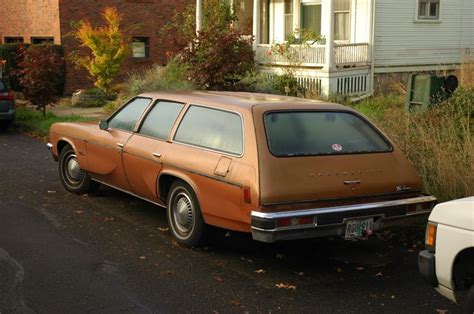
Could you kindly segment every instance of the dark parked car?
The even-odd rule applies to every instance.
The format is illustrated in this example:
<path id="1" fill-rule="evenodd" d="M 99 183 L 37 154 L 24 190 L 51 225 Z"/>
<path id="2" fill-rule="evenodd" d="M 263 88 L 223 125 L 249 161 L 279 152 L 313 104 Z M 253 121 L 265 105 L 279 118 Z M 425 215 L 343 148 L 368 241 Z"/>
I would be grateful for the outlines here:
<path id="1" fill-rule="evenodd" d="M 11 123 L 15 117 L 15 107 L 14 96 L 12 92 L 1 79 L 0 81 L 0 129 L 6 129 Z"/>

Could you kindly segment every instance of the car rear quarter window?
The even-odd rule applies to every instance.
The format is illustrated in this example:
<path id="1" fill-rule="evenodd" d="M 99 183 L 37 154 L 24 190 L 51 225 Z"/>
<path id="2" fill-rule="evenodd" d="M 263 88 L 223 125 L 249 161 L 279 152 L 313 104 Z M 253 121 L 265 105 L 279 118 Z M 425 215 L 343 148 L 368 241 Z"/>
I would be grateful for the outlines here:
<path id="1" fill-rule="evenodd" d="M 134 128 L 138 120 L 144 111 L 146 107 L 151 103 L 151 99 L 147 98 L 135 98 L 123 107 L 121 108 L 119 112 L 114 115 L 109 121 L 109 127 L 126 131 L 132 131 Z"/>
<path id="2" fill-rule="evenodd" d="M 227 153 L 235 155 L 243 155 L 243 137 L 242 120 L 240 115 L 236 113 L 227 111 L 192 105 L 189 108 L 182 120 L 175 135 L 174 140 L 178 142 Z"/>
<path id="3" fill-rule="evenodd" d="M 140 134 L 166 140 L 168 136 L 170 131 L 174 124 L 178 116 L 184 105 L 180 103 L 165 101 L 158 101 L 147 115 L 139 131 Z"/>
<path id="4" fill-rule="evenodd" d="M 387 140 L 373 127 L 364 120 L 356 115 L 348 112 L 297 111 L 290 111 L 288 112 L 269 112 L 264 115 L 264 120 L 269 150 L 274 155 L 279 157 L 342 154 L 369 153 L 390 151 L 391 147 Z"/>

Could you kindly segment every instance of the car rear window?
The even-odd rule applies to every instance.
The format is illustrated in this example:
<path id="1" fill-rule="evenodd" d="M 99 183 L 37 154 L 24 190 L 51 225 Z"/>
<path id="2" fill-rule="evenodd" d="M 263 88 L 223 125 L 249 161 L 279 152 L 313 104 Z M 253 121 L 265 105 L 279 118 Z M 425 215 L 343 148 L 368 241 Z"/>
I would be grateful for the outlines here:
<path id="1" fill-rule="evenodd" d="M 342 154 L 369 153 L 390 151 L 392 148 L 386 139 L 370 125 L 366 121 L 351 113 L 343 112 L 301 111 L 293 111 L 291 112 L 269 112 L 264 115 L 264 120 L 268 146 L 272 154 L 279 157 Z"/>

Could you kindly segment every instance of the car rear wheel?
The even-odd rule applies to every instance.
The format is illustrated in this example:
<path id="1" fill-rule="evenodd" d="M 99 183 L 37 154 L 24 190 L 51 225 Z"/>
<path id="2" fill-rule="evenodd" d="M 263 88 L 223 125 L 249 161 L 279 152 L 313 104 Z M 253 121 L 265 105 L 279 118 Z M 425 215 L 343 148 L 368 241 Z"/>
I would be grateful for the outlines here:
<path id="1" fill-rule="evenodd" d="M 96 190 L 99 184 L 91 179 L 89 175 L 85 170 L 81 169 L 78 161 L 77 156 L 73 148 L 69 144 L 61 150 L 59 158 L 59 168 L 60 178 L 63 185 L 68 191 L 74 193 L 79 194 L 83 194 L 92 192 Z"/>
<path id="2" fill-rule="evenodd" d="M 178 180 L 172 184 L 169 195 L 167 205 L 167 217 L 171 232 L 175 240 L 179 243 L 184 245 L 193 247 L 201 245 L 205 241 L 206 226 L 201 213 L 200 207 L 193 189 L 187 184 L 182 181 Z"/>

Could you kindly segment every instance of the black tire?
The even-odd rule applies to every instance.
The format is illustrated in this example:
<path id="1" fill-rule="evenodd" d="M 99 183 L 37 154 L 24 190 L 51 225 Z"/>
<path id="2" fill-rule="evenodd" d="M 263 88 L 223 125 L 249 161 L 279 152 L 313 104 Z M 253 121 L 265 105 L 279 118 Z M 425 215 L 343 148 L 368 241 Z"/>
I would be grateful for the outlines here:
<path id="1" fill-rule="evenodd" d="M 73 193 L 78 194 L 84 194 L 94 192 L 98 187 L 100 184 L 92 180 L 90 176 L 85 170 L 81 169 L 78 161 L 77 156 L 74 150 L 70 145 L 66 145 L 61 151 L 59 157 L 59 172 L 61 181 L 66 190 Z"/>
<path id="2" fill-rule="evenodd" d="M 474 284 L 469 290 L 466 296 L 462 305 L 463 311 L 463 313 L 467 313 L 471 314 L 474 313 Z"/>
<path id="3" fill-rule="evenodd" d="M 171 186 L 167 203 L 167 214 L 168 222 L 173 238 L 180 244 L 187 246 L 194 247 L 202 245 L 205 242 L 207 227 L 203 219 L 197 198 L 192 188 L 187 184 L 180 180 L 176 180 Z"/>

